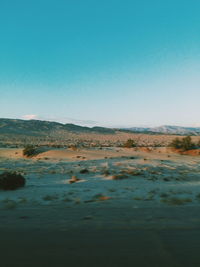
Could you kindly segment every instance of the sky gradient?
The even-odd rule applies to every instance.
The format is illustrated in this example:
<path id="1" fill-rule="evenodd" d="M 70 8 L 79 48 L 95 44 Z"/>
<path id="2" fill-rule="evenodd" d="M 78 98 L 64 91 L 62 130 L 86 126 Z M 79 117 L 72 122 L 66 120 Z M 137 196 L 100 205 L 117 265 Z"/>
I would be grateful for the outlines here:
<path id="1" fill-rule="evenodd" d="M 0 117 L 13 118 L 33 118 L 55 120 L 65 122 L 72 122 L 83 125 L 134 126 L 141 125 L 150 126 L 165 125 L 200 126 L 200 15 L 200 2 L 196 0 L 169 0 L 165 1 L 151 0 L 103 0 L 99 1 L 89 0 L 0 0 Z"/>

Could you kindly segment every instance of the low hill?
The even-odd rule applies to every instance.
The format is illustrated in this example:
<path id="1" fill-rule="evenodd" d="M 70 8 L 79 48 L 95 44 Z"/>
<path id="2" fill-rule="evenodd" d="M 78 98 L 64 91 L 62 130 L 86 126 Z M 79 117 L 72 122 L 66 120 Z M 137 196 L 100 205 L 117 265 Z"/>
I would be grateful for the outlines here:
<path id="1" fill-rule="evenodd" d="M 98 127 L 96 126 L 91 128 L 77 125 L 73 124 L 63 124 L 58 122 L 35 120 L 28 120 L 12 119 L 0 118 L 0 134 L 6 135 L 10 134 L 18 136 L 20 135 L 27 136 L 57 136 L 58 133 L 74 133 L 79 134 L 83 133 L 110 134 L 114 134 L 119 131 L 122 132 L 137 133 L 150 134 L 179 135 L 193 135 L 200 136 L 200 127 L 191 127 L 169 126 L 164 126 L 148 128 L 138 127 L 124 128 L 118 129 L 114 129 L 102 127 Z"/>
<path id="2" fill-rule="evenodd" d="M 134 127 L 123 129 L 131 132 L 149 133 L 151 134 L 154 133 L 160 134 L 181 135 L 200 135 L 200 127 L 185 127 L 177 126 L 163 125 L 165 126 L 147 128 L 139 127 Z"/>
<path id="3" fill-rule="evenodd" d="M 92 128 L 80 126 L 72 124 L 63 124 L 56 122 L 45 121 L 35 120 L 30 120 L 10 119 L 0 119 L 0 134 L 11 134 L 20 135 L 39 136 L 43 136 L 58 132 L 60 131 L 78 133 L 91 133 L 110 134 L 114 134 L 115 130 L 107 128 L 101 127 L 94 127 Z"/>

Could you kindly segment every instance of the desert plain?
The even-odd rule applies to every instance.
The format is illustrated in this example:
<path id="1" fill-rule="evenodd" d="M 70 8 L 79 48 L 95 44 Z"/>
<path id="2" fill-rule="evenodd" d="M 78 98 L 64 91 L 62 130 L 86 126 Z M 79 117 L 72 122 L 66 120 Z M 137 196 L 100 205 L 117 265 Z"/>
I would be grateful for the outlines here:
<path id="1" fill-rule="evenodd" d="M 26 179 L 25 187 L 12 191 L 0 191 L 0 206 L 1 258 L 2 266 L 70 266 L 200 266 L 199 246 L 200 222 L 200 162 L 199 149 L 192 150 L 185 153 L 179 153 L 166 146 L 158 147 L 150 146 L 129 148 L 115 146 L 75 147 L 58 148 L 43 146 L 36 155 L 30 158 L 23 156 L 23 148 L 9 147 L 0 149 L 0 171 L 15 171 L 23 174 Z M 150 135 L 146 141 L 151 140 Z"/>

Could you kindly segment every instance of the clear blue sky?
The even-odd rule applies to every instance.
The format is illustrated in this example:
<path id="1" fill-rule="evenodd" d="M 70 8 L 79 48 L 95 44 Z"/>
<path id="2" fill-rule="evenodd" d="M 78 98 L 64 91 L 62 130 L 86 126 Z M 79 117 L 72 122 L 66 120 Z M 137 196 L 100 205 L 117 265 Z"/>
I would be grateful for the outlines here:
<path id="1" fill-rule="evenodd" d="M 138 125 L 161 125 L 165 124 L 180 125 L 200 125 L 200 0 L 103 0 L 99 1 L 87 0 L 0 0 L 0 117 L 14 118 L 28 117 L 59 120 L 64 121 L 70 120 L 76 122 L 93 121 L 101 125 L 127 126 Z"/>

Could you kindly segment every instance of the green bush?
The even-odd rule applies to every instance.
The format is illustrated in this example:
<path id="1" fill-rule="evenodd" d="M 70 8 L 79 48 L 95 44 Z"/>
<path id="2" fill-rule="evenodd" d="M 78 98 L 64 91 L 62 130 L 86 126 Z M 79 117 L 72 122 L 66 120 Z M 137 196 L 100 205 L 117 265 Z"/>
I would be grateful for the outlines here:
<path id="1" fill-rule="evenodd" d="M 197 143 L 197 147 L 200 148 L 200 139 Z"/>
<path id="2" fill-rule="evenodd" d="M 182 139 L 182 146 L 183 150 L 187 150 L 194 149 L 196 147 L 194 143 L 192 141 L 191 136 L 188 136 Z"/>
<path id="3" fill-rule="evenodd" d="M 25 179 L 22 175 L 15 172 L 5 172 L 1 174 L 0 175 L 0 189 L 5 190 L 14 190 L 25 185 Z"/>
<path id="4" fill-rule="evenodd" d="M 36 148 L 35 147 L 31 145 L 27 145 L 23 150 L 23 155 L 29 157 L 31 157 L 35 155 L 36 153 Z"/>
<path id="5" fill-rule="evenodd" d="M 177 138 L 176 138 L 173 140 L 172 141 L 169 145 L 171 147 L 176 148 L 174 149 L 179 149 L 183 146 L 182 145 L 181 139 Z"/>
<path id="6" fill-rule="evenodd" d="M 196 147 L 194 143 L 192 141 L 191 136 L 187 136 L 183 138 L 182 139 L 176 138 L 171 142 L 169 146 L 174 148 L 176 149 L 180 149 L 184 151 L 188 150 L 193 149 Z"/>
<path id="7" fill-rule="evenodd" d="M 124 143 L 124 147 L 129 148 L 136 147 L 136 145 L 137 145 L 135 141 L 131 139 L 129 139 Z"/>

